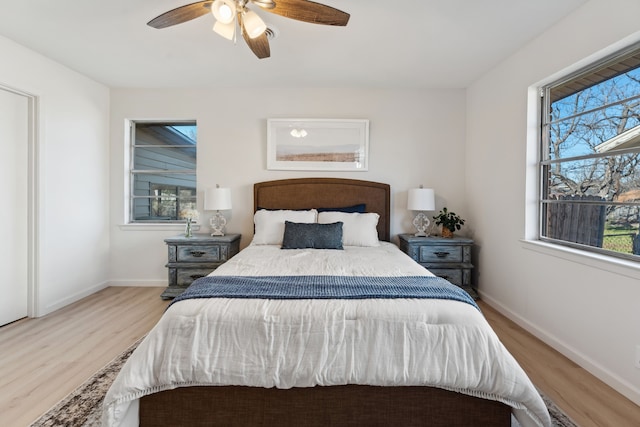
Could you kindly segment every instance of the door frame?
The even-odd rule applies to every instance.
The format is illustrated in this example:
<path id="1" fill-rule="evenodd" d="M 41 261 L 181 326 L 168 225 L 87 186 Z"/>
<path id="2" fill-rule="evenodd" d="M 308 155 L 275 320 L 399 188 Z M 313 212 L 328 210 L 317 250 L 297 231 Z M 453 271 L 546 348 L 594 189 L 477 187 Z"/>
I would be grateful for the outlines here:
<path id="1" fill-rule="evenodd" d="M 39 141 L 40 131 L 40 101 L 38 95 L 0 83 L 0 89 L 27 98 L 28 102 L 28 120 L 27 175 L 28 179 L 27 188 L 27 269 L 27 317 L 38 317 L 40 313 L 39 290 L 39 253 L 40 223 L 39 219 L 40 193 L 40 146 Z"/>

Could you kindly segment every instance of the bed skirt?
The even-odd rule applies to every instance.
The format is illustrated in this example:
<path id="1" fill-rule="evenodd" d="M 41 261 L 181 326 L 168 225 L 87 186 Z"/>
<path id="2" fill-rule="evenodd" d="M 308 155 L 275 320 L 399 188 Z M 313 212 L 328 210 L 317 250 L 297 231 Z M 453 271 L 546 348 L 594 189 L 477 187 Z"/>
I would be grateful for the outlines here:
<path id="1" fill-rule="evenodd" d="M 295 427 L 302 426 L 447 426 L 511 426 L 511 408 L 500 402 L 478 398 L 437 388 L 412 386 L 400 387 L 382 387 L 355 385 L 285 389 L 270 389 L 242 386 L 188 387 L 165 391 L 145 396 L 140 401 L 140 427 L 164 426 L 261 426 Z"/>

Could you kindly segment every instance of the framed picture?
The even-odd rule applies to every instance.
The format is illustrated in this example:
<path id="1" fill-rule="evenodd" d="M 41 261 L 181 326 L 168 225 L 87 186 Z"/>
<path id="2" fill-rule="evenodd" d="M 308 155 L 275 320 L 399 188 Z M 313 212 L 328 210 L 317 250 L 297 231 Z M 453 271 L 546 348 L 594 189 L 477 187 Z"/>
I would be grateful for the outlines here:
<path id="1" fill-rule="evenodd" d="M 267 119 L 267 169 L 272 170 L 342 171 L 368 171 L 369 120 L 363 119 Z"/>

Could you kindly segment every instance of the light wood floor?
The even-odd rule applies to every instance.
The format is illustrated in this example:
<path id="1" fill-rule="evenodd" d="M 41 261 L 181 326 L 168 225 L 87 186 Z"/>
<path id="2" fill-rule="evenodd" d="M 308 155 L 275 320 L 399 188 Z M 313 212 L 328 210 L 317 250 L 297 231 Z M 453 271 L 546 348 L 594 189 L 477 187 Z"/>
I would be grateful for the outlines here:
<path id="1" fill-rule="evenodd" d="M 147 332 L 161 316 L 167 304 L 159 298 L 162 288 L 117 288 L 106 289 L 54 313 L 38 319 L 26 319 L 0 328 L 0 426 L 15 427 L 27 426 Z M 636 405 L 505 318 L 484 303 L 480 302 L 483 312 L 503 342 L 531 377 L 532 381 L 582 427 L 636 427 L 640 425 L 640 407 Z"/>
<path id="2" fill-rule="evenodd" d="M 41 318 L 21 320 L 0 328 L 0 426 L 9 427 L 27 426 L 150 330 L 160 317 L 168 304 L 159 297 L 164 288 L 136 288 L 115 287 L 105 289 L 80 301 Z"/>
<path id="3" fill-rule="evenodd" d="M 480 301 L 480 306 L 485 316 L 496 332 L 500 339 L 528 374 L 533 383 L 581 427 L 640 427 L 640 407 L 596 378 L 580 367 L 530 334 L 486 304 Z"/>

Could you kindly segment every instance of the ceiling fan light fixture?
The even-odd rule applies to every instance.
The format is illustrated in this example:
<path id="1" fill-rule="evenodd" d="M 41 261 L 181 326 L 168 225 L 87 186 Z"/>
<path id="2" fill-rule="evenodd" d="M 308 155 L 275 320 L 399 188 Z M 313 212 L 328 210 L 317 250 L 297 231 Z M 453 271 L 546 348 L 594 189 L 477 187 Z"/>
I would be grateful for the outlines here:
<path id="1" fill-rule="evenodd" d="M 250 10 L 246 10 L 243 14 L 243 21 L 245 29 L 250 38 L 253 39 L 260 36 L 266 31 L 267 27 L 264 21 L 254 12 Z"/>
<path id="2" fill-rule="evenodd" d="M 272 28 L 268 28 L 262 18 L 253 11 L 256 7 L 273 14 L 303 22 L 334 26 L 346 26 L 351 15 L 327 5 L 310 0 L 203 0 L 184 5 L 170 10 L 156 17 L 146 24 L 152 28 L 161 29 L 184 23 L 211 13 L 216 21 L 213 30 L 220 35 L 235 42 L 239 34 L 256 57 L 262 59 L 270 57 L 270 51 L 269 40 L 274 38 L 278 33 Z"/>
<path id="3" fill-rule="evenodd" d="M 215 18 L 217 22 L 224 24 L 229 24 L 233 22 L 235 18 L 236 12 L 236 5 L 234 0 L 215 0 L 211 6 L 211 11 Z"/>
<path id="4" fill-rule="evenodd" d="M 213 31 L 225 38 L 229 40 L 233 40 L 235 33 L 235 27 L 236 29 L 235 21 L 225 24 L 220 21 L 216 21 L 213 27 Z"/>

